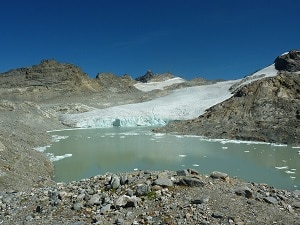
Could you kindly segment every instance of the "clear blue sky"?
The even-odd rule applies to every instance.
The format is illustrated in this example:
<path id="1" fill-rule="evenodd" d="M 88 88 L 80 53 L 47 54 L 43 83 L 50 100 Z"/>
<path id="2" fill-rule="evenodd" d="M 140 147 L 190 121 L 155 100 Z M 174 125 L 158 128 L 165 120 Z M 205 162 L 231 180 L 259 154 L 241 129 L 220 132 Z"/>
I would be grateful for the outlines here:
<path id="1" fill-rule="evenodd" d="M 111 72 L 117 75 L 129 74 L 134 78 L 144 74 L 149 68 L 155 73 L 171 72 L 176 75 L 189 79 L 196 77 L 203 77 L 207 79 L 231 79 L 240 78 L 272 63 L 276 56 L 292 49 L 300 49 L 300 0 L 256 0 L 252 1 L 236 0 L 218 0 L 212 1 L 190 0 L 62 0 L 43 1 L 39 0 L 5 0 L 1 2 L 0 13 L 0 73 L 13 68 L 26 67 L 39 64 L 42 59 L 55 59 L 61 62 L 74 64 L 79 66 L 91 77 L 95 77 L 98 72 Z"/>

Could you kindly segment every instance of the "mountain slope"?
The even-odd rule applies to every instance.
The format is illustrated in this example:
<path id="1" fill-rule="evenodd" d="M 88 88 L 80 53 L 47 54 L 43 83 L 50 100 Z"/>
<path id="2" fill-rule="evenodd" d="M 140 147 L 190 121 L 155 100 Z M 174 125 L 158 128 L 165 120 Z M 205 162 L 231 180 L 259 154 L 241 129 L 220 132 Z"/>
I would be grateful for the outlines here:
<path id="1" fill-rule="evenodd" d="M 195 119 L 179 122 L 171 122 L 166 127 L 155 130 L 158 132 L 174 132 L 182 134 L 192 134 L 215 138 L 237 139 L 270 142 L 296 144 L 300 144 L 300 77 L 299 73 L 294 73 L 286 71 L 278 71 L 278 76 L 267 76 L 264 78 L 244 83 L 244 84 L 234 88 L 234 95 L 229 99 L 208 109 L 204 114 Z"/>

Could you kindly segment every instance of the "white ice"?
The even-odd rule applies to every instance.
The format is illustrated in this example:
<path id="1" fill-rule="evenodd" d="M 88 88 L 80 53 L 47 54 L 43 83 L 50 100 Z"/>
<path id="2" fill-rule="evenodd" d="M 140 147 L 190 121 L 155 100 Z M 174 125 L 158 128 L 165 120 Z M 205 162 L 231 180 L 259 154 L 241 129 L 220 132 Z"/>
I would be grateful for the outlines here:
<path id="1" fill-rule="evenodd" d="M 263 78 L 269 77 L 273 77 L 277 75 L 278 71 L 278 70 L 275 69 L 275 65 L 274 63 L 262 69 L 248 76 L 247 76 L 241 80 L 239 86 L 238 84 L 237 88 L 245 85 L 257 80 L 259 80 Z"/>
<path id="2" fill-rule="evenodd" d="M 232 95 L 229 89 L 236 81 L 226 81 L 208 85 L 198 86 L 179 89 L 172 91 L 169 95 L 152 100 L 147 102 L 117 106 L 103 109 L 99 109 L 83 113 L 64 115 L 62 118 L 62 122 L 66 124 L 81 128 L 97 127 L 100 128 L 116 126 L 126 127 L 143 126 L 165 125 L 168 121 L 193 119 L 204 113 L 206 109 L 231 97 Z"/>
<path id="3" fill-rule="evenodd" d="M 135 87 L 136 88 L 144 92 L 148 92 L 157 89 L 163 90 L 164 88 L 173 84 L 180 83 L 186 82 L 185 81 L 185 80 L 181 78 L 177 77 L 170 79 L 160 82 L 156 82 L 142 83 L 138 83 L 134 85 Z"/>

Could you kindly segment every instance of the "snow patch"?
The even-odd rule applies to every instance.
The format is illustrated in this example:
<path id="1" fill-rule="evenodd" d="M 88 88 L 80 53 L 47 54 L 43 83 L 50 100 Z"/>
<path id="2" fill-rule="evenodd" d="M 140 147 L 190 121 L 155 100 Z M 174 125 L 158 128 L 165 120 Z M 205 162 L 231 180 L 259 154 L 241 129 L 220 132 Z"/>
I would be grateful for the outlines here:
<path id="1" fill-rule="evenodd" d="M 170 79 L 160 82 L 156 82 L 142 83 L 138 83 L 134 85 L 137 89 L 144 92 L 148 92 L 157 89 L 162 90 L 166 87 L 170 86 L 174 84 L 181 83 L 185 82 L 185 80 L 181 78 L 177 77 Z"/>
<path id="2" fill-rule="evenodd" d="M 274 63 L 264 68 L 248 76 L 247 76 L 241 80 L 235 88 L 234 88 L 235 90 L 241 87 L 251 83 L 254 81 L 262 79 L 268 77 L 273 77 L 277 75 L 278 70 L 275 69 L 275 65 Z"/>

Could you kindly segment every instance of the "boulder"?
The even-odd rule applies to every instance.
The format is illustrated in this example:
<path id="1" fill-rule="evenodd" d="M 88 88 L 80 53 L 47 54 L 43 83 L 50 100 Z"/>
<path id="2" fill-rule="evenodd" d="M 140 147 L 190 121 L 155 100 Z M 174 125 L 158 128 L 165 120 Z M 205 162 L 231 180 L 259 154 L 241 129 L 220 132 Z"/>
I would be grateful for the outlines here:
<path id="1" fill-rule="evenodd" d="M 160 178 L 156 179 L 153 183 L 155 184 L 153 185 L 158 185 L 164 187 L 169 187 L 173 186 L 173 182 L 168 178 Z"/>
<path id="2" fill-rule="evenodd" d="M 184 186 L 197 187 L 203 187 L 205 185 L 204 182 L 197 178 L 191 177 L 185 177 L 181 179 L 180 178 L 179 184 Z"/>

